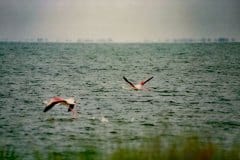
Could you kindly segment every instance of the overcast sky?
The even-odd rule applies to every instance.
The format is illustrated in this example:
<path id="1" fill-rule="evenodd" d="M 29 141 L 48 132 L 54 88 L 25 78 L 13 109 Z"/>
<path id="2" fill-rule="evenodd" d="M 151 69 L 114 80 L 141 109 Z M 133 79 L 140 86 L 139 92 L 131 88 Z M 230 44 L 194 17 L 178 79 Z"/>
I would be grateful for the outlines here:
<path id="1" fill-rule="evenodd" d="M 141 41 L 145 39 L 152 40 L 161 40 L 179 38 L 200 38 L 232 37 L 240 40 L 240 0 L 0 0 L 0 39 L 7 38 L 11 40 L 21 40 L 41 37 L 46 38 L 52 41 L 59 40 L 77 40 L 78 38 L 85 39 L 92 39 L 111 38 L 116 41 Z"/>

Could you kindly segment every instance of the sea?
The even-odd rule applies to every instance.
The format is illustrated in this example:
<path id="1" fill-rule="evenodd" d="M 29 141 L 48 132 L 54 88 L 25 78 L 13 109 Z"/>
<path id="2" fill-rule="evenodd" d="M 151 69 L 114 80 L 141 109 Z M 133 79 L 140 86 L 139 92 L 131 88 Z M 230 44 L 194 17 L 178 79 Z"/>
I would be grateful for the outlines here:
<path id="1" fill-rule="evenodd" d="M 57 152 L 68 151 L 80 151 L 84 152 L 94 149 L 102 153 L 110 153 L 116 148 L 122 145 L 137 146 L 147 138 L 161 135 L 167 139 L 182 134 L 186 135 L 197 134 L 204 138 L 210 138 L 215 142 L 226 147 L 236 143 L 240 143 L 240 43 L 197 43 L 193 44 L 153 43 L 111 43 L 107 44 L 101 43 L 94 44 L 86 43 L 7 43 L 1 42 L 0 48 L 0 147 L 9 147 L 29 160 L 36 151 L 42 153 L 53 150 Z M 44 102 L 55 96 L 66 98 L 74 97 L 77 103 L 75 109 L 78 113 L 77 117 L 72 116 L 65 106 L 57 105 L 47 112 L 43 112 L 45 106 Z M 138 91 L 132 90 L 129 85 L 124 81 L 123 76 L 133 83 L 137 83 L 150 77 L 155 77 L 143 86 L 147 89 Z"/>

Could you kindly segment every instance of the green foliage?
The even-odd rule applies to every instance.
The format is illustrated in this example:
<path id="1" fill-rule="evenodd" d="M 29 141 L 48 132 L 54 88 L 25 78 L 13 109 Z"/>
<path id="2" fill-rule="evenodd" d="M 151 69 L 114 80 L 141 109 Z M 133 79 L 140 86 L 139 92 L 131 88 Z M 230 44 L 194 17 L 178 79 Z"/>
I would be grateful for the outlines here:
<path id="1" fill-rule="evenodd" d="M 119 147 L 109 154 L 103 153 L 99 153 L 96 148 L 89 149 L 85 151 L 71 151 L 57 152 L 53 150 L 49 150 L 49 152 L 43 153 L 37 151 L 33 152 L 33 159 L 38 160 L 100 160 L 104 159 L 109 160 L 171 160 L 240 160 L 240 148 L 239 144 L 231 147 L 227 148 L 222 147 L 215 144 L 210 140 L 202 140 L 197 136 L 193 136 L 185 138 L 184 136 L 177 137 L 171 139 L 171 140 L 160 137 L 153 138 L 146 140 L 139 145 L 134 147 L 126 146 Z M 20 160 L 25 158 L 19 155 L 12 148 L 0 148 L 0 160 Z"/>
<path id="2" fill-rule="evenodd" d="M 110 155 L 109 160 L 131 160 L 135 159 L 140 160 L 157 160 L 155 159 L 162 160 L 231 160 L 240 160 L 240 146 L 236 145 L 228 149 L 220 147 L 214 144 L 210 141 L 204 142 L 200 141 L 198 137 L 190 137 L 185 139 L 181 138 L 177 138 L 173 141 L 167 144 L 160 138 L 151 139 L 150 141 L 143 144 L 140 147 L 134 148 L 129 147 L 119 148 Z"/>
<path id="3" fill-rule="evenodd" d="M 96 151 L 92 150 L 86 150 L 88 151 L 80 152 L 69 152 L 71 151 L 57 152 L 51 151 L 45 154 L 44 154 L 37 152 L 34 153 L 34 158 L 37 160 L 46 160 L 44 159 L 51 160 L 96 160 L 98 156 L 101 156 Z"/>
<path id="4" fill-rule="evenodd" d="M 5 147 L 1 147 L 0 150 L 0 160 L 18 160 L 19 158 L 19 157 L 16 153 L 13 148 Z"/>

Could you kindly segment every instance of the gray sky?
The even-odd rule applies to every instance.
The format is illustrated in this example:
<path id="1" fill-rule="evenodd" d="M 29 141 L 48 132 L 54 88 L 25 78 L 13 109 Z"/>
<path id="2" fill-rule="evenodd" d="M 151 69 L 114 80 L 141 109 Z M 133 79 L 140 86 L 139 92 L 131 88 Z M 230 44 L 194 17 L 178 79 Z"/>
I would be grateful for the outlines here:
<path id="1" fill-rule="evenodd" d="M 233 37 L 240 40 L 240 0 L 0 0 L 0 39 L 7 38 L 11 40 L 21 40 L 42 37 L 53 41 L 58 40 L 77 40 L 78 38 L 85 39 L 92 39 L 111 38 L 116 41 L 141 41 L 145 39 L 152 40 L 161 40 L 179 38 L 198 38 Z"/>

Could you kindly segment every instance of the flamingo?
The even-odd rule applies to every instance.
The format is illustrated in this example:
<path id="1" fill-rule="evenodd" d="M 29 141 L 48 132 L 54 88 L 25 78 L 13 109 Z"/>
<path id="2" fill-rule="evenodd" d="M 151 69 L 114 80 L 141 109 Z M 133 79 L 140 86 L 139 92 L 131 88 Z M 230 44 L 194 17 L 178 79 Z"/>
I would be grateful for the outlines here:
<path id="1" fill-rule="evenodd" d="M 128 84 L 131 84 L 129 85 L 133 88 L 131 89 L 138 90 L 144 90 L 144 87 L 143 86 L 149 81 L 153 78 L 153 76 L 149 78 L 146 80 L 141 81 L 140 83 L 134 85 L 132 82 L 130 82 L 124 75 L 123 78 Z"/>
<path id="2" fill-rule="evenodd" d="M 59 97 L 54 97 L 50 99 L 48 103 L 47 101 L 47 105 L 43 111 L 43 112 L 47 112 L 48 111 L 56 105 L 59 104 L 66 105 L 64 106 L 68 107 L 68 112 L 70 112 L 70 110 L 73 114 L 74 116 L 75 114 L 74 109 L 73 111 L 75 104 L 76 106 L 76 100 L 75 102 L 74 98 L 70 98 L 66 99 Z"/>

